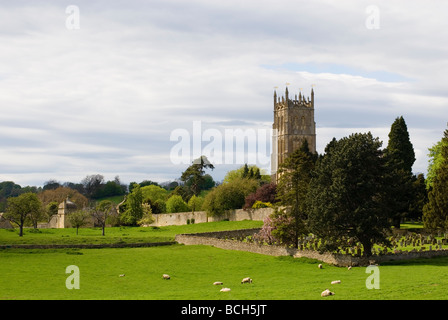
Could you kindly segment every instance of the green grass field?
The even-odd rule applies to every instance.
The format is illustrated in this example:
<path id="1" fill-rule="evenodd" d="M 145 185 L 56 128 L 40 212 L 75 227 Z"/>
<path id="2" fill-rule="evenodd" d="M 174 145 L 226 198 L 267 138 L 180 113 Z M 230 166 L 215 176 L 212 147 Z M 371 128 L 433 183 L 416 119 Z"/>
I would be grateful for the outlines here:
<path id="1" fill-rule="evenodd" d="M 447 299 L 448 273 L 448 258 L 437 258 L 380 266 L 380 289 L 366 289 L 366 280 L 369 275 L 364 267 L 355 267 L 350 270 L 324 264 L 323 270 L 318 268 L 318 261 L 288 257 L 274 257 L 238 251 L 224 250 L 207 246 L 193 246 L 173 245 L 160 247 L 144 248 L 61 250 L 35 250 L 5 249 L 0 254 L 0 299 L 72 299 L 99 299 L 204 300 L 234 299 L 249 300 L 352 299 L 356 300 L 401 299 Z M 66 289 L 66 280 L 69 275 L 64 272 L 69 265 L 79 266 L 80 282 L 80 289 Z M 231 292 L 220 292 L 221 286 L 213 286 L 214 281 L 222 281 L 225 287 L 231 288 Z M 334 296 L 323 298 L 319 294 L 327 288 L 335 292 Z M 248 276 L 253 279 L 253 284 L 240 284 L 241 279 Z M 161 279 L 164 272 L 171 276 L 170 280 Z M 330 284 L 335 280 L 341 280 L 340 284 Z"/>
<path id="2" fill-rule="evenodd" d="M 6 245 L 11 244 L 87 244 L 116 243 L 128 243 L 151 242 L 173 241 L 176 234 L 207 232 L 262 227 L 263 221 L 246 221 L 227 221 L 203 223 L 178 226 L 169 226 L 157 228 L 149 227 L 116 227 L 106 228 L 105 236 L 101 236 L 101 228 L 80 228 L 77 236 L 75 228 L 57 229 L 39 229 L 25 228 L 23 237 L 18 237 L 18 229 L 0 229 L 0 244 Z"/>
<path id="3" fill-rule="evenodd" d="M 367 289 L 366 280 L 370 276 L 365 267 L 343 268 L 324 264 L 323 270 L 318 268 L 319 261 L 301 258 L 267 256 L 253 253 L 220 249 L 209 246 L 170 245 L 150 248 L 62 249 L 0 249 L 0 299 L 5 300 L 99 300 L 130 300 L 288 300 L 427 300 L 448 299 L 448 258 L 423 259 L 379 265 L 380 289 Z M 158 238 L 154 234 L 160 234 L 164 239 L 173 238 L 175 233 L 198 232 L 253 227 L 257 224 L 248 221 L 240 223 L 223 222 L 154 229 L 150 228 L 137 228 L 107 229 L 105 238 L 110 237 L 109 241 L 114 241 L 115 237 L 128 237 L 132 240 Z M 65 241 L 76 237 L 73 229 L 65 229 L 49 233 L 25 233 L 23 238 L 32 243 L 37 243 L 49 238 L 57 240 L 59 231 L 63 234 L 71 232 L 69 237 L 58 236 Z M 68 265 L 79 266 L 80 289 L 66 289 L 66 280 L 70 275 L 65 272 Z M 0 230 L 0 242 L 9 241 L 20 238 L 11 231 Z M 101 237 L 99 229 L 81 229 L 79 237 Z M 231 292 L 220 292 L 221 286 L 213 286 L 214 281 L 222 281 Z M 319 294 L 327 288 L 335 292 L 334 296 L 322 298 Z M 252 277 L 253 284 L 240 284 L 243 277 Z M 171 275 L 171 280 L 162 280 L 163 273 Z M 340 284 L 330 284 L 335 280 L 341 280 Z"/>

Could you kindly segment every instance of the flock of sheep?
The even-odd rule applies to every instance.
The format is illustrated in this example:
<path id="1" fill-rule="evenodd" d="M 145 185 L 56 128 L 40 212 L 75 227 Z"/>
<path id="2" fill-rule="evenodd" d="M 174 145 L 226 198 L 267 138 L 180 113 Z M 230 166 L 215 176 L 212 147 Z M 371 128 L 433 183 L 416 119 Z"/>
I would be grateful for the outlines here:
<path id="1" fill-rule="evenodd" d="M 242 279 L 241 284 L 246 283 L 252 283 L 252 279 L 248 277 Z M 171 279 L 169 278 L 171 277 L 167 274 L 163 274 L 162 277 L 162 279 L 167 280 Z M 219 291 L 224 292 L 228 292 L 232 290 L 229 288 L 223 288 Z M 217 281 L 212 284 L 214 285 L 223 285 L 223 282 Z"/>
<path id="2" fill-rule="evenodd" d="M 321 293 L 321 297 L 325 297 L 333 295 L 335 295 L 336 294 L 328 289 L 326 289 Z M 341 280 L 336 280 L 331 282 L 332 286 L 334 284 L 340 284 L 341 282 Z M 323 267 L 322 264 L 319 264 L 318 267 L 320 269 L 324 268 Z M 351 266 L 350 267 L 349 265 L 348 270 L 351 270 Z"/>
<path id="3" fill-rule="evenodd" d="M 328 288 L 321 293 L 321 297 L 324 297 L 334 295 L 335 293 L 331 291 Z M 252 283 L 253 280 L 249 277 L 248 277 L 241 279 L 241 284 L 248 283 Z M 163 274 L 161 279 L 168 280 L 171 278 L 168 274 Z M 228 292 L 232 290 L 229 288 L 223 288 L 219 291 L 224 292 Z M 336 280 L 331 282 L 331 284 L 340 284 L 341 282 L 340 280 Z M 214 285 L 223 285 L 223 282 L 217 281 L 212 284 Z M 318 266 L 319 270 L 323 268 L 323 264 L 319 264 Z M 119 277 L 124 277 L 125 275 L 120 273 Z M 348 266 L 348 270 L 352 269 Z"/>

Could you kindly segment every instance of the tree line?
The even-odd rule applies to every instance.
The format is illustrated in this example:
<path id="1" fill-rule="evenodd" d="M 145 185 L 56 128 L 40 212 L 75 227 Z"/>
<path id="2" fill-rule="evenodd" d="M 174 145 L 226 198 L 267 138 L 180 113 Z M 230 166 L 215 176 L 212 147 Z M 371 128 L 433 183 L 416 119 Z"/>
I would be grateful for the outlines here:
<path id="1" fill-rule="evenodd" d="M 382 150 L 382 142 L 370 133 L 356 133 L 338 140 L 334 138 L 329 142 L 321 155 L 311 153 L 305 140 L 300 148 L 290 155 L 279 168 L 280 177 L 277 185 L 271 182 L 270 176 L 254 165 L 245 165 L 227 173 L 222 183 L 216 183 L 208 172 L 215 168 L 204 155 L 197 159 L 181 174 L 179 180 L 161 185 L 148 179 L 139 183 L 133 182 L 127 187 L 120 183 L 118 178 L 107 182 L 99 175 L 88 176 L 77 186 L 48 183 L 36 194 L 49 211 L 58 209 L 56 205 L 69 196 L 79 207 L 84 207 L 97 196 L 108 192 L 124 195 L 125 199 L 119 209 L 120 214 L 114 223 L 124 225 L 134 225 L 151 224 L 154 214 L 204 210 L 210 216 L 219 216 L 231 209 L 273 207 L 275 212 L 266 220 L 259 237 L 268 242 L 276 241 L 287 245 L 297 246 L 300 238 L 311 233 L 324 239 L 322 248 L 329 250 L 351 246 L 353 242 L 361 243 L 367 255 L 374 244 L 388 244 L 386 234 L 392 228 L 399 228 L 403 220 L 423 221 L 424 227 L 433 230 L 448 230 L 448 204 L 446 200 L 448 181 L 448 130 L 438 143 L 429 149 L 431 159 L 428 169 L 428 178 L 412 172 L 415 155 L 404 118 L 399 116 L 392 124 L 387 147 Z M 11 194 L 18 193 L 20 189 L 8 182 L 4 184 Z"/>
<path id="2" fill-rule="evenodd" d="M 392 124 L 387 147 L 382 149 L 382 142 L 370 133 L 356 133 L 338 140 L 334 138 L 327 144 L 324 154 L 316 155 L 311 153 L 305 140 L 300 148 L 290 155 L 280 167 L 280 176 L 277 188 L 277 197 L 280 201 L 276 210 L 265 222 L 262 230 L 257 236 L 260 241 L 281 243 L 297 247 L 300 239 L 312 233 L 322 240 L 321 250 L 337 250 L 349 248 L 355 243 L 361 243 L 365 255 L 371 255 L 373 244 L 390 245 L 387 235 L 392 228 L 400 228 L 400 224 L 404 219 L 423 221 L 424 227 L 433 232 L 448 229 L 448 200 L 448 129 L 444 134 L 437 153 L 432 147 L 433 156 L 428 171 L 432 173 L 431 185 L 427 183 L 422 173 L 417 175 L 412 173 L 412 167 L 415 161 L 415 155 L 404 118 L 399 116 Z"/>

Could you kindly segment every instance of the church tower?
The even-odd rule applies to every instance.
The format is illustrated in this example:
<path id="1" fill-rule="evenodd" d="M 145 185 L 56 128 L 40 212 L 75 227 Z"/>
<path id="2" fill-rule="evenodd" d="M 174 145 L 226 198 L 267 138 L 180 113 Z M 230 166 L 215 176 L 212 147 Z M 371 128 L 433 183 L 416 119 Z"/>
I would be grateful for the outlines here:
<path id="1" fill-rule="evenodd" d="M 300 93 L 295 95 L 294 99 L 290 98 L 288 89 L 286 86 L 285 96 L 277 97 L 276 91 L 274 91 L 274 115 L 271 162 L 271 177 L 273 182 L 277 183 L 279 177 L 278 172 L 278 168 L 288 156 L 300 147 L 304 139 L 306 139 L 311 152 L 316 153 L 316 133 L 314 117 L 314 90 L 311 88 L 311 98 L 306 98 Z"/>

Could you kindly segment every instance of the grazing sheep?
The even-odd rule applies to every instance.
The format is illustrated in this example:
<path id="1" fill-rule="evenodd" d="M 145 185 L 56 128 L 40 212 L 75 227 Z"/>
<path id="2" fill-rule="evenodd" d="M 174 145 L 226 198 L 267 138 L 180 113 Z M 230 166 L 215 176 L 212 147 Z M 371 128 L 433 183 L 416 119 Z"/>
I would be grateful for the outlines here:
<path id="1" fill-rule="evenodd" d="M 348 270 L 351 270 L 352 267 L 350 266 L 349 265 Z"/>
<path id="2" fill-rule="evenodd" d="M 246 283 L 252 283 L 252 279 L 248 277 L 244 278 L 243 278 L 241 282 L 241 284 Z"/>
<path id="3" fill-rule="evenodd" d="M 223 282 L 214 282 L 213 285 L 223 285 Z"/>
<path id="4" fill-rule="evenodd" d="M 341 280 L 335 280 L 337 281 L 332 281 L 331 284 L 337 284 L 341 283 Z"/>
<path id="5" fill-rule="evenodd" d="M 228 292 L 232 289 L 228 288 L 223 288 L 219 291 L 222 292 Z"/>
<path id="6" fill-rule="evenodd" d="M 163 279 L 168 280 L 170 279 L 170 276 L 166 274 L 163 274 L 162 277 Z"/>
<path id="7" fill-rule="evenodd" d="M 124 274 L 120 274 L 119 277 L 124 277 L 126 275 Z"/>
<path id="8" fill-rule="evenodd" d="M 319 264 L 318 267 L 320 269 L 324 268 L 323 267 L 322 264 Z"/>
<path id="9" fill-rule="evenodd" d="M 334 292 L 332 292 L 328 289 L 325 290 L 321 293 L 321 297 L 324 297 L 334 295 Z"/>

